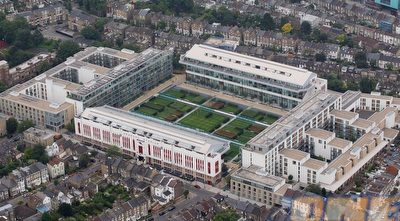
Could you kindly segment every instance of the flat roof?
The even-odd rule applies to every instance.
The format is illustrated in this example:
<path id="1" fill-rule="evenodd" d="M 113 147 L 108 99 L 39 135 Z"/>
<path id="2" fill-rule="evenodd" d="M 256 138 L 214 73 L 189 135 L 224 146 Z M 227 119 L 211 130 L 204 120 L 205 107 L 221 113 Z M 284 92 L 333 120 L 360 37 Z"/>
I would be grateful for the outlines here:
<path id="1" fill-rule="evenodd" d="M 390 139 L 390 140 L 394 140 L 397 136 L 399 132 L 397 129 L 384 128 L 382 129 L 384 133 L 384 137 Z"/>
<path id="2" fill-rule="evenodd" d="M 279 152 L 279 154 L 284 156 L 285 157 L 299 161 L 300 161 L 309 156 L 309 153 L 305 152 L 295 149 L 289 149 L 285 148 Z"/>
<path id="3" fill-rule="evenodd" d="M 274 79 L 291 84 L 305 87 L 311 83 L 311 80 L 317 77 L 316 73 L 303 69 L 275 62 L 249 56 L 205 45 L 201 45 L 195 44 L 184 56 L 184 57 L 209 63 L 234 69 L 268 78 Z M 241 64 L 233 61 L 239 61 Z M 249 64 L 248 66 L 242 64 Z M 217 57 L 212 57 L 213 55 Z"/>
<path id="4" fill-rule="evenodd" d="M 360 159 L 358 163 L 356 164 L 346 173 L 338 180 L 334 181 L 334 183 L 328 184 L 323 183 L 323 181 L 319 184 L 321 184 L 321 188 L 323 187 L 328 190 L 331 191 L 335 191 L 349 179 L 357 172 L 369 161 L 380 151 L 386 146 L 388 142 L 382 140 L 378 145 L 367 154 L 364 158 Z M 330 168 L 329 166 L 324 172 L 328 171 Z"/>
<path id="5" fill-rule="evenodd" d="M 397 113 L 397 108 L 393 107 L 386 107 L 385 109 L 380 112 L 377 112 L 373 114 L 369 119 L 368 117 L 368 120 L 373 121 L 378 124 L 383 120 L 385 119 L 386 115 L 390 113 L 390 112 L 394 112 L 396 111 Z"/>
<path id="6" fill-rule="evenodd" d="M 333 134 L 333 137 L 335 133 L 325 130 L 317 128 L 310 128 L 310 129 L 306 131 L 306 133 L 314 137 L 316 137 L 320 138 L 324 140 L 326 140 L 331 137 L 332 137 Z"/>
<path id="7" fill-rule="evenodd" d="M 81 117 L 97 122 L 117 127 L 127 131 L 132 132 L 158 140 L 178 145 L 194 151 L 206 154 L 206 153 L 224 151 L 216 149 L 223 145 L 226 149 L 229 148 L 227 141 L 214 137 L 210 135 L 176 125 L 163 121 L 116 108 L 109 106 L 101 106 L 103 107 L 86 108 Z"/>
<path id="8" fill-rule="evenodd" d="M 371 127 L 375 125 L 375 122 L 368 120 L 360 118 L 359 118 L 350 125 L 360 128 L 366 129 Z"/>
<path id="9" fill-rule="evenodd" d="M 400 105 L 400 98 L 394 97 L 393 96 L 392 104 L 396 105 Z"/>
<path id="10" fill-rule="evenodd" d="M 311 169 L 318 170 L 327 166 L 327 162 L 322 161 L 315 159 L 311 158 L 307 160 L 307 161 L 302 165 Z"/>
<path id="11" fill-rule="evenodd" d="M 354 112 L 349 112 L 349 111 L 334 109 L 336 110 L 331 111 L 330 114 L 331 115 L 333 115 L 337 117 L 338 118 L 344 119 L 346 120 L 350 120 L 358 117 L 358 114 Z"/>
<path id="12" fill-rule="evenodd" d="M 49 102 L 35 97 L 30 96 L 20 93 L 12 95 L 10 94 L 7 96 L 2 98 L 19 104 L 22 105 L 33 108 L 33 109 L 45 111 L 51 113 L 57 114 L 58 113 L 62 110 L 68 109 L 70 107 L 74 105 L 66 102 L 65 102 L 61 104 Z"/>
<path id="13" fill-rule="evenodd" d="M 393 97 L 391 96 L 382 95 L 376 94 L 372 94 L 362 93 L 361 96 L 361 98 L 366 98 L 377 99 L 381 100 L 392 101 Z"/>
<path id="14" fill-rule="evenodd" d="M 374 134 L 370 132 L 368 133 L 367 133 L 355 142 L 352 147 L 347 150 L 346 152 L 342 153 L 342 155 L 338 156 L 335 160 L 331 162 L 325 170 L 324 172 L 326 172 L 330 169 L 335 168 L 333 169 L 338 169 L 341 167 L 351 162 L 348 160 L 356 156 L 354 155 L 353 154 L 352 156 L 351 151 L 356 148 L 361 148 L 365 145 L 368 145 L 375 141 L 374 137 L 375 138 L 379 136 Z"/>
<path id="15" fill-rule="evenodd" d="M 328 145 L 341 149 L 343 149 L 347 147 L 348 145 L 352 143 L 353 142 L 344 139 L 335 137 L 333 140 L 328 143 Z"/>
<path id="16" fill-rule="evenodd" d="M 272 148 L 277 145 L 281 142 L 287 137 L 287 133 L 290 135 L 301 127 L 304 126 L 305 122 L 309 121 L 324 109 L 329 106 L 333 104 L 336 100 L 340 98 L 341 94 L 337 92 L 327 91 L 319 91 L 314 94 L 310 96 L 309 100 L 304 101 L 294 108 L 287 114 L 278 119 L 276 122 L 264 130 L 248 142 L 246 145 L 256 152 L 268 152 Z M 261 151 L 258 151 L 258 148 L 261 148 Z M 257 147 L 255 151 L 253 147 Z"/>
<path id="17" fill-rule="evenodd" d="M 263 186 L 267 186 L 273 188 L 280 185 L 284 180 L 283 178 L 275 176 L 260 173 L 256 173 L 261 170 L 263 168 L 253 165 L 250 166 L 246 168 L 244 167 L 241 168 L 233 174 L 232 173 L 232 177 L 237 177 L 237 178 L 252 182 L 253 183 L 257 183 L 262 185 Z"/>

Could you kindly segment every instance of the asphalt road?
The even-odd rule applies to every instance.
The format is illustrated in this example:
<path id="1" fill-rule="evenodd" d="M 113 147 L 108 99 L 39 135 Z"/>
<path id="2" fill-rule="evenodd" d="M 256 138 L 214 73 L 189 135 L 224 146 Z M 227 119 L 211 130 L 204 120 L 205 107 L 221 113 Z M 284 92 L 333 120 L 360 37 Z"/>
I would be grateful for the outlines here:
<path id="1" fill-rule="evenodd" d="M 198 189 L 193 186 L 197 183 L 193 182 L 191 183 L 184 183 L 184 185 L 185 189 L 189 190 L 189 195 L 188 199 L 179 202 L 174 205 L 176 208 L 172 211 L 167 211 L 168 208 L 162 211 L 166 212 L 166 214 L 162 216 L 158 216 L 158 213 L 153 215 L 153 218 L 158 221 L 168 221 L 170 217 L 171 218 L 175 216 L 183 209 L 196 205 L 196 203 L 203 200 L 207 200 L 213 197 L 216 193 L 207 190 L 207 186 L 205 190 L 201 184 L 201 189 Z M 231 206 L 235 207 L 239 201 L 231 198 L 225 198 L 225 202 L 230 206 Z M 220 194 L 225 195 L 223 192 Z"/>

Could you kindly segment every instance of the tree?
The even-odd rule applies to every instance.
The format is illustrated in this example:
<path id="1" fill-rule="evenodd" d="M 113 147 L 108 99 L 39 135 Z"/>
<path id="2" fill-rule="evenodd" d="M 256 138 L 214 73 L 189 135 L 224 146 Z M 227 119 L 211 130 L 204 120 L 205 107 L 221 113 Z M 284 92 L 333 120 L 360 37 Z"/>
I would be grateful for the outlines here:
<path id="1" fill-rule="evenodd" d="M 339 36 L 338 34 L 338 43 L 341 44 L 344 42 L 345 38 L 344 34 L 340 34 Z"/>
<path id="2" fill-rule="evenodd" d="M 98 40 L 100 37 L 100 33 L 96 29 L 91 26 L 88 26 L 84 27 L 81 31 L 81 33 L 84 38 L 89 39 Z"/>
<path id="3" fill-rule="evenodd" d="M 61 203 L 63 204 L 60 204 L 58 209 L 57 212 L 61 215 L 65 217 L 69 217 L 73 215 L 72 205 L 71 207 L 71 205 L 66 203 Z"/>
<path id="4" fill-rule="evenodd" d="M 327 193 L 326 189 L 324 188 L 322 188 L 321 193 L 323 197 L 326 197 Z"/>
<path id="5" fill-rule="evenodd" d="M 365 52 L 361 51 L 360 51 L 356 53 L 354 58 L 355 60 L 356 66 L 359 68 L 367 68 L 368 66 L 367 61 L 367 57 Z"/>
<path id="6" fill-rule="evenodd" d="M 12 134 L 16 132 L 18 127 L 18 122 L 15 118 L 11 117 L 6 121 L 6 129 L 8 134 Z"/>
<path id="7" fill-rule="evenodd" d="M 68 124 L 64 127 L 71 133 L 75 133 L 75 131 L 74 122 L 72 122 Z"/>
<path id="8" fill-rule="evenodd" d="M 322 193 L 321 187 L 319 185 L 313 184 L 311 184 L 307 186 L 306 191 L 314 193 L 318 195 L 321 195 Z"/>
<path id="9" fill-rule="evenodd" d="M 291 24 L 290 23 L 286 23 L 283 27 L 282 25 L 282 28 L 281 28 L 284 33 L 290 33 L 291 32 L 293 28 Z"/>
<path id="10" fill-rule="evenodd" d="M 221 210 L 215 214 L 213 221 L 227 221 L 238 220 L 240 216 L 237 214 L 235 210 L 231 209 L 227 209 L 225 210 Z"/>
<path id="11" fill-rule="evenodd" d="M 360 91 L 363 93 L 371 93 L 375 88 L 376 84 L 374 80 L 370 79 L 367 77 L 362 77 L 361 81 L 360 82 Z"/>
<path id="12" fill-rule="evenodd" d="M 302 34 L 306 35 L 310 35 L 312 31 L 312 29 L 311 24 L 307 21 L 303 21 L 301 24 L 300 30 Z"/>
<path id="13" fill-rule="evenodd" d="M 188 197 L 189 193 L 188 189 L 187 191 L 186 189 L 183 193 L 183 194 L 185 197 L 186 199 Z"/>
<path id="14" fill-rule="evenodd" d="M 292 181 L 293 179 L 293 175 L 289 175 L 288 177 L 289 181 Z"/>
<path id="15" fill-rule="evenodd" d="M 37 46 L 44 42 L 45 39 L 44 38 L 42 34 L 39 30 L 35 30 L 32 35 L 32 42 L 34 46 Z"/>
<path id="16" fill-rule="evenodd" d="M 390 195 L 393 195 L 391 196 L 396 195 L 398 194 L 398 188 L 394 187 L 392 191 L 391 190 Z"/>
<path id="17" fill-rule="evenodd" d="M 72 56 L 76 53 L 80 51 L 80 49 L 79 44 L 71 40 L 68 40 L 63 42 L 59 45 L 59 49 L 58 49 L 56 58 L 61 62 L 65 61 L 68 57 Z"/>
<path id="18" fill-rule="evenodd" d="M 79 159 L 79 167 L 82 168 L 86 168 L 88 165 L 90 161 L 89 155 L 86 153 L 85 153 L 81 155 Z"/>
<path id="19" fill-rule="evenodd" d="M 48 164 L 47 163 L 49 160 L 47 154 L 45 150 L 45 146 L 44 146 L 40 144 L 36 144 L 31 148 L 26 148 L 24 152 L 24 159 L 27 161 L 31 160 L 35 160 L 39 161 L 44 164 Z"/>
<path id="20" fill-rule="evenodd" d="M 283 27 L 285 24 L 290 23 L 288 17 L 284 16 L 282 18 L 281 16 L 279 27 Z"/>
<path id="21" fill-rule="evenodd" d="M 166 26 L 166 22 L 163 20 L 159 22 L 158 25 L 158 29 L 161 30 L 165 30 Z"/>
<path id="22" fill-rule="evenodd" d="M 107 157 L 112 156 L 118 156 L 120 155 L 119 148 L 116 146 L 112 146 L 108 148 L 107 147 L 106 154 Z"/>
<path id="23" fill-rule="evenodd" d="M 325 62 L 326 60 L 326 55 L 323 53 L 319 53 L 315 54 L 315 60 L 318 62 Z"/>
<path id="24" fill-rule="evenodd" d="M 21 133 L 30 128 L 34 126 L 33 122 L 30 120 L 24 120 L 26 121 L 21 121 L 18 126 L 17 129 L 18 133 Z"/>
<path id="25" fill-rule="evenodd" d="M 275 24 L 274 20 L 270 14 L 269 13 L 265 13 L 261 21 L 261 29 L 268 30 L 274 30 L 276 25 Z"/>

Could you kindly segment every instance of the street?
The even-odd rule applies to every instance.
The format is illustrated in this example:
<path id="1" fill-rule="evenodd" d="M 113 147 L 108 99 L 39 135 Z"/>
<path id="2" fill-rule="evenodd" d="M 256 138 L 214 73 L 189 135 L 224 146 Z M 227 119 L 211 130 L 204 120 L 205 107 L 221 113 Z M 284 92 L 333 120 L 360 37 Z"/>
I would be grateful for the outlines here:
<path id="1" fill-rule="evenodd" d="M 157 214 L 153 214 L 153 218 L 155 218 L 155 220 L 166 221 L 170 218 L 178 214 L 182 209 L 190 207 L 196 205 L 196 203 L 204 199 L 207 200 L 211 198 L 216 194 L 219 193 L 225 197 L 224 201 L 231 207 L 235 208 L 238 203 L 240 199 L 237 195 L 232 194 L 228 191 L 223 191 L 215 187 L 210 186 L 201 184 L 195 181 L 191 182 L 186 180 L 181 179 L 184 183 L 185 189 L 189 190 L 189 194 L 188 199 L 182 201 L 174 205 L 176 208 L 172 211 L 167 211 L 168 207 L 161 211 L 167 212 L 162 217 Z M 263 206 L 264 204 L 250 200 L 250 199 L 241 198 L 241 201 L 248 201 L 251 203 L 255 203 L 260 206 Z M 193 186 L 197 184 L 202 188 L 198 189 Z M 269 208 L 268 204 L 266 208 Z"/>

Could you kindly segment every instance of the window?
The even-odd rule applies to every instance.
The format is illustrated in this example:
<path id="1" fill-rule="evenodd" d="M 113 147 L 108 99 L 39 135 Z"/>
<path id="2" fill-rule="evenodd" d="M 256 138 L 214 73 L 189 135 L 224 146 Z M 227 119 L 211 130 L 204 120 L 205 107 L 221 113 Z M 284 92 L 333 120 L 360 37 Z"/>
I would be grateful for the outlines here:
<path id="1" fill-rule="evenodd" d="M 296 165 L 296 161 L 294 159 L 292 162 L 293 165 Z"/>

